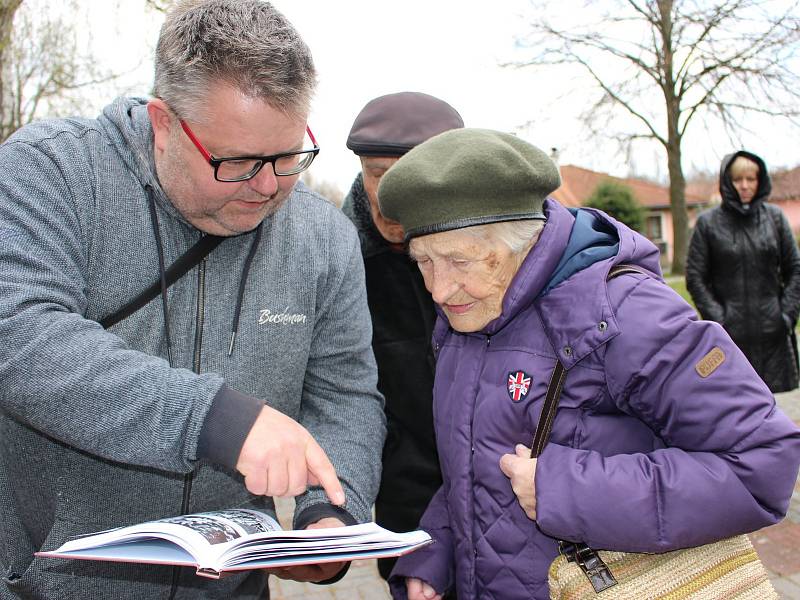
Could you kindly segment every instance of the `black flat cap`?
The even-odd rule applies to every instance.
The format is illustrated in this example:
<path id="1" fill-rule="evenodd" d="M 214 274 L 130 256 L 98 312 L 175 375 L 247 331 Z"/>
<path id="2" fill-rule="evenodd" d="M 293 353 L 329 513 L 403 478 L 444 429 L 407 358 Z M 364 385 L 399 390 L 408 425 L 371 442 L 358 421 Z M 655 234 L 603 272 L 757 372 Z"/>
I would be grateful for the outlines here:
<path id="1" fill-rule="evenodd" d="M 420 144 L 397 161 L 382 177 L 378 189 L 378 201 L 383 215 L 400 223 L 405 231 L 406 240 L 419 236 L 488 223 L 529 219 L 544 219 L 543 202 L 561 183 L 558 168 L 545 152 L 514 135 L 485 129 L 462 128 L 442 133 Z"/>
<path id="2" fill-rule="evenodd" d="M 347 140 L 346 146 L 358 156 L 402 156 L 412 148 L 433 136 L 448 130 L 463 127 L 464 123 L 458 112 L 446 102 L 427 94 L 416 92 L 400 92 L 379 97 L 368 102 L 355 119 Z"/>

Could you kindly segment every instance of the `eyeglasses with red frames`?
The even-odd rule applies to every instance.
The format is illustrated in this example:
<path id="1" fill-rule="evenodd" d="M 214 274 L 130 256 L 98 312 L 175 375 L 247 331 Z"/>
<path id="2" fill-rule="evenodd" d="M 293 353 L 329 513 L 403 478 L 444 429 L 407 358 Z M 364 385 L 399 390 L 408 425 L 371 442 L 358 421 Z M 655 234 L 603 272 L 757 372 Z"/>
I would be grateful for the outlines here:
<path id="1" fill-rule="evenodd" d="M 258 156 L 254 155 L 216 158 L 205 148 L 185 121 L 181 119 L 180 124 L 185 133 L 208 162 L 213 167 L 215 180 L 223 182 L 239 182 L 251 179 L 267 164 L 271 165 L 275 176 L 288 176 L 300 173 L 310 166 L 320 149 L 311 130 L 307 126 L 306 131 L 313 145 L 313 149 L 295 151 L 265 156 Z"/>

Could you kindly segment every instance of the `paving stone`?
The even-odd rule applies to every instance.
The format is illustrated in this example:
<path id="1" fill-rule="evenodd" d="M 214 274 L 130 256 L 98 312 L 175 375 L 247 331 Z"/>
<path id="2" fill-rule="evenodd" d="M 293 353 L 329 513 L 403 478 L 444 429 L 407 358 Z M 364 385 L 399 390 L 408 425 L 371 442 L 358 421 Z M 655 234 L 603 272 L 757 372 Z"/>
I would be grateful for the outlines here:
<path id="1" fill-rule="evenodd" d="M 794 575 L 800 572 L 800 524 L 785 519 L 780 523 L 751 534 L 751 539 L 763 563 L 768 570 L 782 576 Z"/>
<path id="2" fill-rule="evenodd" d="M 780 577 L 770 579 L 772 584 L 779 596 L 781 600 L 800 600 L 800 587 L 793 582 L 786 578 Z"/>

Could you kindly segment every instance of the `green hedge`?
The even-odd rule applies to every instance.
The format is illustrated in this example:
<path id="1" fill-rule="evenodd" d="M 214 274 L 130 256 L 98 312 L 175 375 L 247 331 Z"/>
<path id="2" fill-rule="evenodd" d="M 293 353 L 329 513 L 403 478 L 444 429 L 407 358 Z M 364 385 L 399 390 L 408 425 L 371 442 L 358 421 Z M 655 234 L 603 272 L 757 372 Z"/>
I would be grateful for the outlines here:
<path id="1" fill-rule="evenodd" d="M 684 276 L 665 276 L 665 279 L 668 285 L 675 291 L 694 308 L 694 304 L 687 290 Z"/>

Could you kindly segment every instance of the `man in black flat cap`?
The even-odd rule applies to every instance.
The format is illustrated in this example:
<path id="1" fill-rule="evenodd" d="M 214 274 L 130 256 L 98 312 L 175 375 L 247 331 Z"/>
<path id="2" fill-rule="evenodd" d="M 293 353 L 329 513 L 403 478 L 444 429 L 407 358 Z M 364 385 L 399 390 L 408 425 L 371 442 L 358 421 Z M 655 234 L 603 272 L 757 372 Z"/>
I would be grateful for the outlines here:
<path id="1" fill-rule="evenodd" d="M 388 434 L 383 452 L 383 473 L 376 505 L 376 523 L 394 531 L 415 530 L 427 504 L 442 483 L 432 421 L 432 391 L 434 375 L 434 358 L 431 340 L 436 311 L 418 269 L 406 253 L 403 228 L 396 222 L 385 218 L 378 207 L 377 190 L 381 177 L 402 155 L 429 138 L 448 130 L 463 127 L 463 121 L 457 111 L 444 101 L 423 93 L 401 92 L 379 97 L 367 103 L 356 118 L 347 140 L 347 147 L 359 156 L 362 168 L 344 202 L 343 210 L 358 228 L 365 267 L 368 301 L 373 327 L 373 348 L 379 372 L 378 387 L 385 397 Z M 378 565 L 381 576 L 387 579 L 396 559 L 380 559 Z"/>

